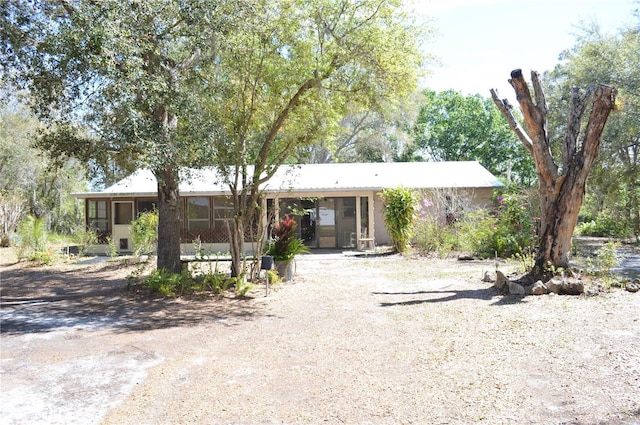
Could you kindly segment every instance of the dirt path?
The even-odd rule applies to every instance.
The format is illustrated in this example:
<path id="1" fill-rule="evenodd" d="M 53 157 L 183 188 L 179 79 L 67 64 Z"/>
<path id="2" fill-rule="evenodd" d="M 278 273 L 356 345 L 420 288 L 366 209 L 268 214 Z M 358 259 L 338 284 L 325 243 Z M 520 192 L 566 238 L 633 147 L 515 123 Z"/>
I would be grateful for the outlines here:
<path id="1" fill-rule="evenodd" d="M 640 424 L 640 295 L 617 290 L 594 297 L 504 297 L 479 279 L 491 263 L 398 258 L 348 258 L 338 256 L 307 256 L 298 262 L 298 279 L 265 298 L 262 287 L 249 300 L 141 300 L 123 292 L 129 270 L 108 263 L 78 266 L 66 265 L 53 270 L 2 267 L 2 389 L 0 415 L 6 424 L 188 424 L 317 424 L 428 424 Z"/>

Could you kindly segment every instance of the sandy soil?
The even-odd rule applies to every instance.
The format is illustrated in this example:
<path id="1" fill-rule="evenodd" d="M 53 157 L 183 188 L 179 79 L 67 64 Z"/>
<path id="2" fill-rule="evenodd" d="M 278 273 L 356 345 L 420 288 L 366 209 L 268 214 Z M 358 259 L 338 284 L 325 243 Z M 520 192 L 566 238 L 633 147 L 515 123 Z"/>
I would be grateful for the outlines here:
<path id="1" fill-rule="evenodd" d="M 265 286 L 255 289 L 249 298 L 150 299 L 125 291 L 132 267 L 107 261 L 42 268 L 17 264 L 0 266 L 2 305 L 0 422 L 6 424 L 522 424 L 640 424 L 640 295 L 616 289 L 590 297 L 553 296 L 525 297 L 503 296 L 480 278 L 495 266 L 490 262 L 403 258 L 399 257 L 357 258 L 334 254 L 305 256 L 297 262 L 297 279 L 265 297 Z"/>

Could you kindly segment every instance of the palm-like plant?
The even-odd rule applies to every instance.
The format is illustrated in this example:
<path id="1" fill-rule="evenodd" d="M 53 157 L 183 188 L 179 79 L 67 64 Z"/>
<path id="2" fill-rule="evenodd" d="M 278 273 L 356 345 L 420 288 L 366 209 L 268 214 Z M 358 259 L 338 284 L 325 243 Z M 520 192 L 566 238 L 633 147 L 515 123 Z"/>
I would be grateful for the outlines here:
<path id="1" fill-rule="evenodd" d="M 304 241 L 298 237 L 296 233 L 297 225 L 297 221 L 288 215 L 284 215 L 286 216 L 273 226 L 273 234 L 276 238 L 268 244 L 267 254 L 273 257 L 275 261 L 291 261 L 296 255 L 309 252 L 308 247 L 304 245 Z"/>

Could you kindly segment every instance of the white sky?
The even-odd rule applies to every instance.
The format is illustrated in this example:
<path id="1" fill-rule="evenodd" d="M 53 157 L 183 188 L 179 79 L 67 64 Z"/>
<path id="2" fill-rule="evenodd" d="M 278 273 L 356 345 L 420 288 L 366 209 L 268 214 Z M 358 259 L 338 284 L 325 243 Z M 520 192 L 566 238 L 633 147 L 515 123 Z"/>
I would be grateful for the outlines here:
<path id="1" fill-rule="evenodd" d="M 631 0 L 414 0 L 414 7 L 420 16 L 431 17 L 431 25 L 438 32 L 433 38 L 425 43 L 425 50 L 439 59 L 442 65 L 432 67 L 433 74 L 425 80 L 422 85 L 437 91 L 452 89 L 468 94 L 478 93 L 485 97 L 490 97 L 489 88 L 497 88 L 501 97 L 512 97 L 513 90 L 507 81 L 512 70 L 520 67 L 528 81 L 532 69 L 542 73 L 553 68 L 558 62 L 560 52 L 575 45 L 577 28 L 581 22 L 596 22 L 604 33 L 612 33 L 630 23 L 635 3 Z"/>

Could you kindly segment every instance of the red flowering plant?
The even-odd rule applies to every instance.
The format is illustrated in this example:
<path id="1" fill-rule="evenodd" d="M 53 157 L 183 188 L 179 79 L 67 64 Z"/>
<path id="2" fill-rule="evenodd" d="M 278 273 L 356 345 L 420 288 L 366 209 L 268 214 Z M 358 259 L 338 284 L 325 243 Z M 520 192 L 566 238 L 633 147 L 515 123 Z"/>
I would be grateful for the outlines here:
<path id="1" fill-rule="evenodd" d="M 273 257 L 275 261 L 290 261 L 298 254 L 309 252 L 308 247 L 304 245 L 304 241 L 298 237 L 296 232 L 297 226 L 297 221 L 288 215 L 284 215 L 286 216 L 273 226 L 272 231 L 274 238 L 268 245 L 267 254 Z"/>

